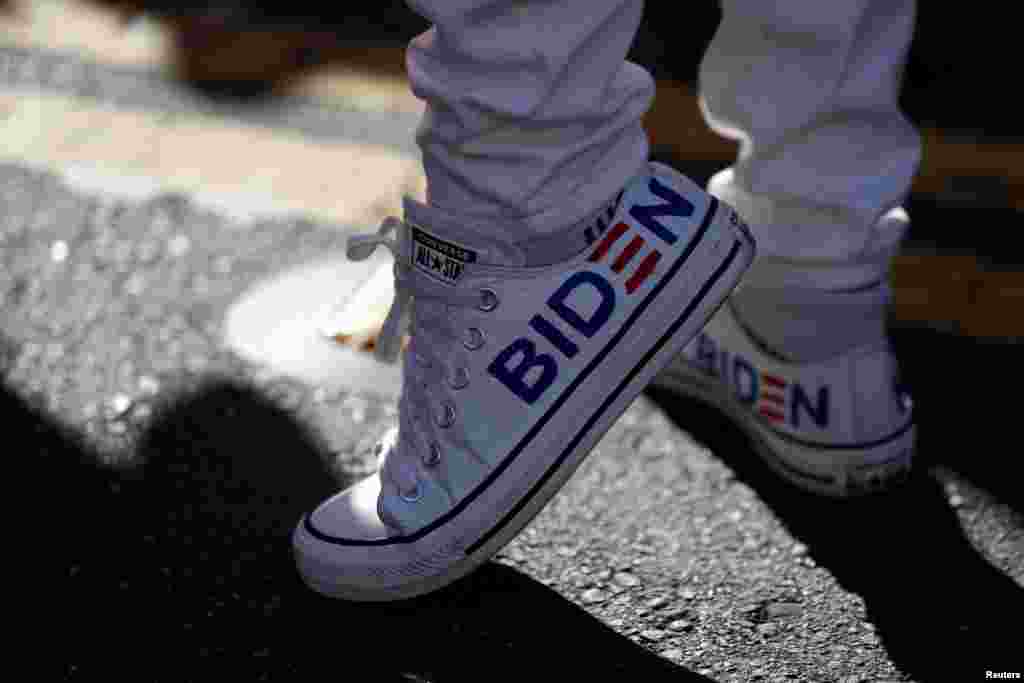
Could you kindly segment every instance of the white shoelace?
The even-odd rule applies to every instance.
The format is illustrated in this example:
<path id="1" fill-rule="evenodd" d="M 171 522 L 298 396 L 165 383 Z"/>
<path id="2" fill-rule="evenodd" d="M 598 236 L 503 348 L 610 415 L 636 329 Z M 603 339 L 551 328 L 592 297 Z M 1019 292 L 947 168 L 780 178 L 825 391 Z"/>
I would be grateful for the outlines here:
<path id="1" fill-rule="evenodd" d="M 389 217 L 383 221 L 376 234 L 352 236 L 347 243 L 347 257 L 354 261 L 366 260 L 379 245 L 388 248 L 394 257 L 395 296 L 382 329 L 375 353 L 383 362 L 395 362 L 401 351 L 402 340 L 407 328 L 412 336 L 408 352 L 412 361 L 406 363 L 402 394 L 399 404 L 399 441 L 384 457 L 380 474 L 395 483 L 403 499 L 413 503 L 421 496 L 420 482 L 424 472 L 435 472 L 442 458 L 438 429 L 448 430 L 456 424 L 457 411 L 449 392 L 461 390 L 470 384 L 464 350 L 471 352 L 483 346 L 484 332 L 477 327 L 467 327 L 463 336 L 456 327 L 454 313 L 460 308 L 474 308 L 489 312 L 497 306 L 497 297 L 491 289 L 475 290 L 439 283 L 415 268 L 401 258 L 398 240 L 391 234 L 406 226 L 399 218 Z M 449 440 L 461 444 L 471 455 L 476 453 L 455 433 L 449 433 Z M 441 478 L 434 475 L 435 480 L 447 491 Z"/>

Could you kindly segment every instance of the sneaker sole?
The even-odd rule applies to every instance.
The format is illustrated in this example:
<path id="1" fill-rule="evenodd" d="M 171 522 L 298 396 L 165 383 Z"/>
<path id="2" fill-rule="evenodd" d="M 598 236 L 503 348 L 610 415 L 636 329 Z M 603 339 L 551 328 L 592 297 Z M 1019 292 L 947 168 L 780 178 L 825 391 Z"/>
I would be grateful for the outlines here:
<path id="1" fill-rule="evenodd" d="M 916 429 L 912 419 L 897 431 L 887 437 L 866 443 L 816 446 L 781 433 L 765 425 L 748 410 L 738 403 L 723 384 L 682 362 L 677 362 L 655 381 L 654 385 L 667 391 L 700 401 L 723 413 L 746 433 L 759 457 L 778 475 L 793 485 L 817 494 L 837 498 L 848 498 L 886 491 L 895 487 L 907 478 L 912 464 Z"/>
<path id="2" fill-rule="evenodd" d="M 331 574 L 332 569 L 296 552 L 297 566 L 306 584 L 315 591 L 332 597 L 355 601 L 389 601 L 413 598 L 437 590 L 470 573 L 497 553 L 522 531 L 566 483 L 605 434 L 645 388 L 685 347 L 721 306 L 749 267 L 754 257 L 754 242 L 744 225 L 733 226 L 733 240 L 718 238 L 718 243 L 706 236 L 694 245 L 692 260 L 705 259 L 712 263 L 701 271 L 673 281 L 656 297 L 658 306 L 671 306 L 669 302 L 690 299 L 686 309 L 667 325 L 619 383 L 596 408 L 584 425 L 553 462 L 536 480 L 531 489 L 484 534 L 464 550 L 465 557 L 444 567 L 410 567 L 407 573 L 429 573 L 421 578 L 395 586 L 353 587 L 324 581 L 321 577 Z M 307 516 L 295 533 L 315 534 Z M 727 208 L 709 210 L 709 217 Z M 717 260 L 711 260 L 710 250 L 720 255 Z"/>

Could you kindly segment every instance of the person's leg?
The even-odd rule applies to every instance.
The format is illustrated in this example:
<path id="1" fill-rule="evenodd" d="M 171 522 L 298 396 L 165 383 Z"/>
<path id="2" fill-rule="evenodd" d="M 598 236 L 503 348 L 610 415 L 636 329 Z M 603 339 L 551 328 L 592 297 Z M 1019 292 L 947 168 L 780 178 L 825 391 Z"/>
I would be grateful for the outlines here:
<path id="1" fill-rule="evenodd" d="M 646 70 L 625 59 L 642 17 L 643 0 L 569 0 L 526 2 L 482 0 L 407 0 L 410 7 L 432 23 L 432 28 L 412 40 L 405 54 L 411 89 L 427 106 L 416 135 L 427 180 L 427 207 L 457 215 L 465 227 L 523 242 L 530 263 L 557 261 L 584 248 L 599 232 L 591 229 L 609 202 L 647 162 L 649 145 L 641 120 L 654 98 L 654 82 Z M 383 273 L 326 320 L 322 331 L 328 339 L 365 337 L 371 285 L 376 290 L 390 279 Z M 537 236 L 552 235 L 569 237 L 557 250 Z M 420 218 L 425 208 L 417 203 L 407 203 Z"/>
<path id="2" fill-rule="evenodd" d="M 849 286 L 865 276 L 850 269 L 881 243 L 892 243 L 893 235 L 879 235 L 878 220 L 904 200 L 920 158 L 920 137 L 897 105 L 901 82 L 914 24 L 914 0 L 722 0 L 723 19 L 700 67 L 700 95 L 707 120 L 715 131 L 742 142 L 736 164 L 713 181 L 713 190 L 732 200 L 741 213 L 760 219 L 755 229 L 761 255 L 791 260 L 831 262 L 844 268 L 832 269 L 836 284 Z"/>
<path id="3" fill-rule="evenodd" d="M 380 471 L 326 501 L 301 521 L 293 537 L 298 567 L 309 586 L 328 595 L 359 600 L 390 600 L 422 594 L 441 587 L 474 569 L 508 543 L 561 487 L 603 435 L 656 374 L 693 338 L 736 284 L 753 259 L 753 241 L 735 211 L 668 167 L 647 162 L 647 141 L 639 120 L 651 101 L 652 81 L 643 70 L 624 61 L 643 9 L 641 0 L 410 0 L 435 26 L 409 46 L 409 71 L 414 91 L 429 104 L 419 135 L 428 185 L 427 203 L 406 199 L 403 220 L 387 219 L 378 234 L 351 239 L 349 256 L 364 259 L 378 245 L 395 253 L 395 296 L 376 349 L 386 358 L 395 354 L 407 318 L 411 341 L 404 353 L 398 428 L 382 439 Z"/>
<path id="4" fill-rule="evenodd" d="M 897 105 L 901 81 L 914 23 L 914 0 L 722 0 L 723 19 L 700 68 L 701 103 L 711 128 L 741 143 L 736 163 L 713 178 L 708 190 L 733 205 L 750 224 L 758 241 L 758 258 L 739 289 L 685 355 L 691 364 L 677 364 L 665 383 L 706 396 L 706 381 L 693 376 L 693 366 L 718 377 L 743 409 L 738 413 L 784 476 L 809 489 L 846 496 L 904 473 L 912 454 L 913 419 L 884 333 L 890 262 L 909 222 L 901 206 L 920 158 L 920 137 Z"/>
<path id="5" fill-rule="evenodd" d="M 523 2 L 482 0 L 408 0 L 411 7 L 434 24 L 431 29 L 412 40 L 407 53 L 407 68 L 413 92 L 428 103 L 417 137 L 428 183 L 428 205 L 491 224 L 514 241 L 539 233 L 566 230 L 606 204 L 647 162 L 648 142 L 640 121 L 653 99 L 654 83 L 647 71 L 624 59 L 639 25 L 644 2 L 637 0 L 570 0 Z"/>
<path id="6" fill-rule="evenodd" d="M 785 317 L 773 314 L 771 302 L 792 298 L 784 291 L 791 288 L 849 290 L 887 279 L 889 264 L 908 223 L 901 207 L 920 159 L 920 136 L 897 104 L 915 19 L 915 0 L 722 0 L 723 19 L 702 64 L 700 76 L 702 103 L 710 126 L 742 143 L 736 164 L 713 178 L 710 191 L 732 203 L 754 227 L 759 247 L 759 264 L 747 277 L 748 290 L 736 303 L 769 341 L 799 357 L 823 357 L 881 333 L 885 286 L 853 314 L 836 305 L 831 326 L 794 324 L 795 312 Z"/>

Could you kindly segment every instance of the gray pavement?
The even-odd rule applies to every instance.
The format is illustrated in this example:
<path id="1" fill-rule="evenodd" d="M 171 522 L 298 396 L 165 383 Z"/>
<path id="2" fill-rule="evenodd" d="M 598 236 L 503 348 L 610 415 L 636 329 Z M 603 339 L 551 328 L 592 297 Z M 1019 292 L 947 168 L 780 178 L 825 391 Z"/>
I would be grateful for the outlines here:
<path id="1" fill-rule="evenodd" d="M 369 112 L 340 96 L 327 104 L 321 99 L 297 95 L 281 100 L 268 100 L 258 104 L 242 105 L 230 99 L 214 100 L 201 96 L 167 77 L 163 70 L 150 66 L 105 64 L 71 53 L 45 51 L 33 48 L 0 43 L 0 85 L 6 90 L 37 90 L 76 97 L 110 105 L 170 115 L 183 113 L 213 115 L 273 129 L 283 134 L 296 133 L 313 140 L 366 143 L 392 147 L 415 155 L 417 151 L 410 133 L 418 121 L 418 116 L 409 112 L 381 111 Z"/>
<path id="2" fill-rule="evenodd" d="M 414 604 L 414 613 L 379 625 L 419 658 L 378 659 L 382 680 L 475 680 L 531 671 L 542 681 L 559 668 L 617 680 L 708 678 L 723 681 L 827 681 L 984 680 L 986 670 L 1024 671 L 1024 658 L 1006 648 L 1020 633 L 1019 616 L 1008 617 L 1024 586 L 1024 536 L 1019 501 L 977 485 L 942 458 L 924 455 L 925 472 L 891 497 L 842 505 L 799 495 L 771 479 L 730 425 L 706 409 L 661 394 L 639 398 L 561 493 L 489 567 L 449 591 Z M 152 442 L 168 429 L 174 431 L 173 461 L 182 467 L 214 460 L 216 443 L 281 475 L 318 459 L 337 486 L 369 472 L 371 444 L 395 416 L 389 396 L 345 388 L 343 377 L 291 379 L 224 346 L 224 319 L 253 286 L 343 251 L 345 235 L 373 225 L 329 225 L 304 217 L 232 220 L 176 194 L 131 201 L 72 190 L 52 173 L 0 162 L 0 329 L 7 385 L 13 398 L 80 439 L 82 451 L 121 464 L 153 457 Z M 95 64 L 56 69 L 62 57 L 4 49 L 0 87 L 16 85 L 114 100 L 122 106 L 172 110 L 207 107 L 158 75 L 122 72 Z M 236 668 L 244 679 L 296 680 L 309 651 L 272 642 L 222 648 L 183 638 L 151 650 L 189 661 L 190 681 Z M 239 115 L 295 134 L 348 136 L 402 146 L 390 119 L 298 101 Z M 218 624 L 221 632 L 276 612 L 247 598 L 255 588 L 220 587 L 235 598 L 209 597 L 201 574 L 175 580 L 197 610 L 233 615 Z M 232 400 L 242 412 L 256 400 L 267 400 L 310 446 L 288 450 L 255 441 L 250 427 L 230 418 Z M 269 533 L 265 579 L 283 610 L 300 610 L 287 564 L 278 560 L 287 541 L 277 531 Z M 316 604 L 317 631 L 331 627 L 329 620 L 379 619 L 330 601 Z M 134 627 L 188 626 L 204 616 L 154 610 Z M 86 675 L 88 656 L 76 648 L 64 668 L 65 676 Z M 46 459 L 49 479 L 63 466 L 46 451 L 12 453 L 10 457 Z M 203 418 L 204 395 L 222 401 L 223 420 Z M 197 465 L 191 482 L 216 489 L 210 472 Z M 128 677 L 127 659 L 106 664 L 109 675 Z M 482 676 L 472 667 L 486 654 L 497 673 Z M 184 551 L 164 558 L 171 565 L 195 561 Z M 78 558 L 69 565 L 72 578 L 88 562 Z M 131 508 L 119 508 L 114 520 L 134 515 Z M 210 440 L 199 428 L 223 432 Z M 155 667 L 143 678 L 163 679 Z M 226 539 L 233 527 L 217 526 Z M 132 600 L 148 600 L 142 588 Z"/>

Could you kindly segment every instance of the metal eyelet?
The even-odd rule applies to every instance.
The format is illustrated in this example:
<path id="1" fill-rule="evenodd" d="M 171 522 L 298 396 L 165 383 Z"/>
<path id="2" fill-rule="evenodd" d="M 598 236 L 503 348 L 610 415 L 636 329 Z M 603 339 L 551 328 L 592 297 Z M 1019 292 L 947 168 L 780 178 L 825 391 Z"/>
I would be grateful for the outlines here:
<path id="1" fill-rule="evenodd" d="M 488 288 L 483 288 L 480 290 L 481 296 L 481 302 L 478 307 L 480 311 L 489 312 L 495 310 L 499 304 L 499 300 L 495 290 Z"/>
<path id="2" fill-rule="evenodd" d="M 455 422 L 456 417 L 454 405 L 450 402 L 446 401 L 442 403 L 443 409 L 443 413 L 437 417 L 437 425 L 442 428 L 450 428 Z"/>
<path id="3" fill-rule="evenodd" d="M 913 397 L 907 392 L 903 391 L 899 391 L 896 398 L 899 406 L 904 413 L 912 411 L 914 406 Z"/>
<path id="4" fill-rule="evenodd" d="M 441 457 L 441 450 L 439 445 L 436 443 L 431 443 L 428 451 L 422 458 L 423 465 L 427 467 L 434 467 L 440 463 Z"/>
<path id="5" fill-rule="evenodd" d="M 419 501 L 422 497 L 422 488 L 419 482 L 417 482 L 411 491 L 399 491 L 399 497 L 406 502 L 413 503 Z"/>
<path id="6" fill-rule="evenodd" d="M 479 328 L 469 328 L 467 332 L 468 336 L 463 343 L 468 350 L 477 350 L 483 347 L 486 341 L 484 334 Z"/>
<path id="7" fill-rule="evenodd" d="M 448 381 L 451 388 L 455 390 L 459 390 L 468 386 L 470 381 L 469 372 L 465 367 L 458 367 L 453 372 Z"/>

